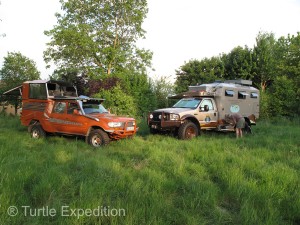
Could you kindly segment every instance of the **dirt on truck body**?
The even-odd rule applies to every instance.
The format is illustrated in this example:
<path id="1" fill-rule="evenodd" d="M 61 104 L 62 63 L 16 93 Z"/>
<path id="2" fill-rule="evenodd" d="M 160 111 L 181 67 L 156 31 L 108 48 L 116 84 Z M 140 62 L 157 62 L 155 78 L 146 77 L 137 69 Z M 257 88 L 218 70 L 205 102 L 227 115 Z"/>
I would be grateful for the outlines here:
<path id="1" fill-rule="evenodd" d="M 22 97 L 22 103 L 21 122 L 24 126 L 28 126 L 28 130 L 33 138 L 45 137 L 47 133 L 69 135 L 84 136 L 88 144 L 97 147 L 108 144 L 110 140 L 116 140 L 133 136 L 138 130 L 135 119 L 126 117 L 120 117 L 109 113 L 102 104 L 104 99 L 91 98 L 84 96 L 78 96 L 77 91 L 75 87 L 65 82 L 49 80 L 50 81 L 39 80 L 23 82 L 23 85 L 13 89 L 5 93 L 7 95 L 19 92 Z"/>
<path id="2" fill-rule="evenodd" d="M 147 121 L 151 133 L 172 132 L 176 134 L 179 139 L 187 139 L 198 136 L 201 130 L 234 131 L 234 126 L 225 122 L 225 115 L 236 113 L 240 114 L 245 118 L 246 124 L 245 128 L 247 132 L 251 132 L 251 125 L 255 125 L 256 118 L 259 118 L 259 90 L 251 86 L 253 81 L 245 80 L 230 80 L 228 81 L 212 83 L 195 86 L 189 86 L 189 91 L 169 98 L 180 99 L 172 108 L 158 109 L 149 113 Z"/>

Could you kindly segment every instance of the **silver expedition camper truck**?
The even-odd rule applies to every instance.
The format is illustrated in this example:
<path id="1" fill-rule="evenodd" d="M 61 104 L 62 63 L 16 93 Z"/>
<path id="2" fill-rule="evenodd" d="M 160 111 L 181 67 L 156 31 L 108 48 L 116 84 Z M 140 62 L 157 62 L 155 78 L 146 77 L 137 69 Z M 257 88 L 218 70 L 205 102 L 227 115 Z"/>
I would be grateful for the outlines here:
<path id="1" fill-rule="evenodd" d="M 234 126 L 225 122 L 225 115 L 228 114 L 238 113 L 244 117 L 246 122 L 246 131 L 251 132 L 251 125 L 255 125 L 255 121 L 259 116 L 259 90 L 253 87 L 252 86 L 252 81 L 246 80 L 228 80 L 223 82 L 216 82 L 208 84 L 204 84 L 197 86 L 189 86 L 189 91 L 170 97 L 171 98 L 180 99 L 173 107 L 169 108 L 159 109 L 149 113 L 147 121 L 151 133 L 169 132 L 173 132 L 177 135 L 179 139 L 189 139 L 199 135 L 201 130 L 234 131 Z"/>

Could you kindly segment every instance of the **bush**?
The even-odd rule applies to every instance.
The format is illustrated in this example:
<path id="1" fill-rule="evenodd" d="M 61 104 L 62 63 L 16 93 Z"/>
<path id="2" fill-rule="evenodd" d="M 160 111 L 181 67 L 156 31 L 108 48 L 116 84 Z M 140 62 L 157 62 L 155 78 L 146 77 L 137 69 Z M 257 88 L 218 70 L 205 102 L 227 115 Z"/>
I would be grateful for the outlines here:
<path id="1" fill-rule="evenodd" d="M 119 83 L 117 85 L 113 87 L 109 90 L 101 89 L 98 93 L 93 95 L 93 97 L 98 98 L 105 98 L 104 105 L 107 109 L 110 109 L 110 112 L 115 114 L 122 115 L 128 115 L 134 117 L 137 115 L 137 111 L 136 113 L 137 106 L 135 105 L 133 97 L 124 92 Z"/>

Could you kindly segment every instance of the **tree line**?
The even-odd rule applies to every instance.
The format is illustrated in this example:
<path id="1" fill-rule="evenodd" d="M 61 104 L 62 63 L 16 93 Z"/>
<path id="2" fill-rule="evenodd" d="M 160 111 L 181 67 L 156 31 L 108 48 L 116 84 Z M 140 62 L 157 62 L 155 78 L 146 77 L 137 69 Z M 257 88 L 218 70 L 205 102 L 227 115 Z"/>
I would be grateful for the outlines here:
<path id="1" fill-rule="evenodd" d="M 166 107 L 169 103 L 167 97 L 171 93 L 186 91 L 188 86 L 220 80 L 240 78 L 253 80 L 255 86 L 261 90 L 261 114 L 265 117 L 270 117 L 278 115 L 290 116 L 299 115 L 300 33 L 276 39 L 274 33 L 260 32 L 256 39 L 256 45 L 252 48 L 238 46 L 228 53 L 223 53 L 218 56 L 199 60 L 194 58 L 176 70 L 176 80 L 174 84 L 170 83 L 165 76 L 154 80 L 147 77 L 147 70 L 151 68 L 152 52 L 147 49 L 139 49 L 136 44 L 138 39 L 145 38 L 145 30 L 141 27 L 148 11 L 147 0 L 112 0 L 108 1 L 98 0 L 60 0 L 62 12 L 56 14 L 57 24 L 50 30 L 44 32 L 50 39 L 44 54 L 44 59 L 49 65 L 53 64 L 57 67 L 50 78 L 68 81 L 77 86 L 79 94 L 106 99 L 106 107 L 119 114 L 128 114 L 134 116 L 143 116 L 148 111 L 158 108 Z M 0 92 L 19 85 L 26 80 L 40 79 L 40 73 L 36 68 L 36 63 L 20 53 L 10 52 L 4 59 L 3 65 L 0 71 Z"/>

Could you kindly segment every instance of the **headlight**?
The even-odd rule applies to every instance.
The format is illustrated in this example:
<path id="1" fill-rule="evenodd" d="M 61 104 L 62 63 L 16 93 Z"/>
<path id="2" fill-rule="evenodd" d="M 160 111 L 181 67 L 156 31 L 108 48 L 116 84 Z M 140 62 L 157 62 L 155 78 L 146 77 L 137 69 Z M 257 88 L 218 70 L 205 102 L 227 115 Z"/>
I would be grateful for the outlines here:
<path id="1" fill-rule="evenodd" d="M 110 122 L 109 121 L 108 126 L 113 128 L 120 127 L 124 126 L 123 122 Z"/>
<path id="2" fill-rule="evenodd" d="M 179 120 L 180 118 L 181 117 L 177 114 L 170 114 L 170 120 Z"/>
<path id="3" fill-rule="evenodd" d="M 153 119 L 153 114 L 150 114 L 149 117 L 151 119 Z"/>

